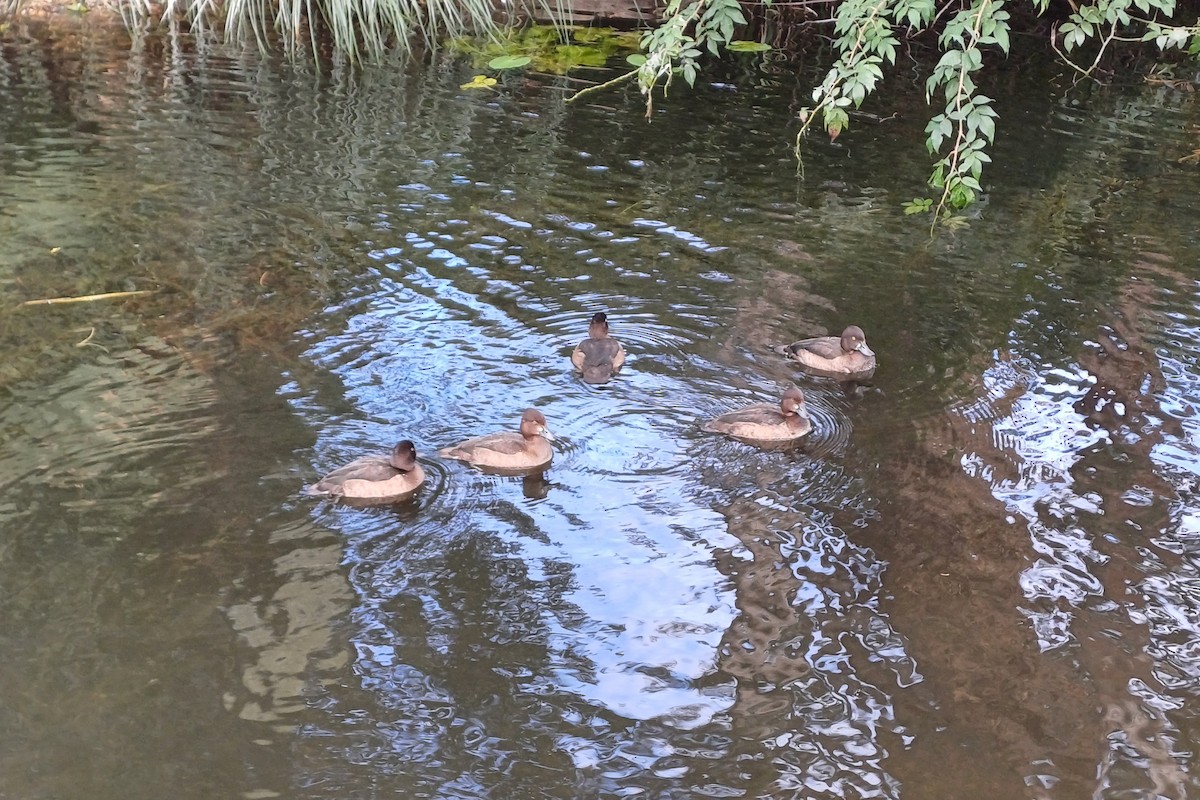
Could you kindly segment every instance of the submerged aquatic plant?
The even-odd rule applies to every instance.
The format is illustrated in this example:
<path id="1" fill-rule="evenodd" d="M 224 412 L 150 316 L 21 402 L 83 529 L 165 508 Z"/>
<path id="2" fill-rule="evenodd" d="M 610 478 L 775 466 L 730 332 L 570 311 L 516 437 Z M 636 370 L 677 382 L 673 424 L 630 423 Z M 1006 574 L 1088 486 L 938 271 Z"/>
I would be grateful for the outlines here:
<path id="1" fill-rule="evenodd" d="M 574 27 L 562 29 L 547 25 L 535 25 L 524 29 L 505 29 L 492 36 L 462 36 L 450 40 L 449 45 L 453 51 L 469 55 L 476 66 L 485 66 L 498 71 L 528 66 L 533 71 L 554 74 L 564 74 L 574 68 L 603 66 L 609 58 L 623 51 L 637 50 L 639 34 L 618 31 L 611 28 L 584 28 Z"/>

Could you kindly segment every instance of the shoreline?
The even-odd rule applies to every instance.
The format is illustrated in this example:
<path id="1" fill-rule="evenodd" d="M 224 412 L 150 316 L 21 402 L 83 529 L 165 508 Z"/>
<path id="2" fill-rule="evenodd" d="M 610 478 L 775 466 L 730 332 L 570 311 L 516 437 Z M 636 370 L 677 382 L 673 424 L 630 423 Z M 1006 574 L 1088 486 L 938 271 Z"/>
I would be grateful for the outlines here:
<path id="1" fill-rule="evenodd" d="M 56 25 L 84 21 L 101 25 L 117 25 L 125 29 L 125 20 L 121 13 L 120 0 L 23 0 L 15 11 L 9 9 L 0 13 L 0 34 L 23 22 L 35 22 Z M 664 0 L 652 0 L 644 5 L 645 0 L 574 0 L 569 16 L 560 22 L 585 27 L 598 25 L 611 26 L 621 29 L 635 29 L 647 26 L 654 27 L 659 21 L 665 4 Z M 528 19 L 541 24 L 549 24 L 554 22 L 534 12 Z M 161 18 L 161 5 L 153 16 Z M 5 0 L 0 0 L 0 8 L 5 7 Z"/>
<path id="2" fill-rule="evenodd" d="M 106 21 L 115 21 L 124 25 L 117 0 L 81 0 L 77 3 L 64 0 L 23 0 L 17 9 L 0 15 L 0 25 L 11 25 L 30 20 L 42 21 L 57 20 L 92 20 L 95 15 Z"/>

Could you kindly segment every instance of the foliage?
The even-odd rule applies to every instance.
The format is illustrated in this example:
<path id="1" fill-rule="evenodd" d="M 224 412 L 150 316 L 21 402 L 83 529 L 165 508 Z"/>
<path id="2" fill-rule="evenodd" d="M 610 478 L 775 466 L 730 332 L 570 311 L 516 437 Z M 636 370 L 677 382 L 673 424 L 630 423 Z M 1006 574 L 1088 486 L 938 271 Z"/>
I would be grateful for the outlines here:
<path id="1" fill-rule="evenodd" d="M 994 140 L 996 114 L 988 97 L 977 93 L 973 75 L 984 65 L 981 46 L 992 45 L 1007 53 L 1009 36 L 1008 14 L 1003 7 L 1004 0 L 976 0 L 950 17 L 938 39 L 943 53 L 926 82 L 927 102 L 940 94 L 945 103 L 943 110 L 933 116 L 926 128 L 928 152 L 938 157 L 928 183 L 941 192 L 937 203 L 918 199 L 906 206 L 906 214 L 932 209 L 937 217 L 970 205 L 983 190 L 979 182 L 984 164 L 991 161 L 984 148 Z M 802 137 L 819 117 L 832 140 L 849 125 L 849 106 L 859 107 L 883 77 L 882 64 L 895 65 L 898 27 L 920 30 L 932 23 L 936 10 L 932 0 L 850 0 L 839 7 L 834 29 L 839 58 L 812 95 L 815 105 L 800 111 Z"/>
<path id="2" fill-rule="evenodd" d="M 989 97 L 978 91 L 976 80 L 989 52 L 1006 57 L 1012 32 L 1006 0 L 966 0 L 962 3 L 940 0 L 844 0 L 826 5 L 833 10 L 834 63 L 812 93 L 812 105 L 798 111 L 797 156 L 803 137 L 819 124 L 833 141 L 850 125 L 850 115 L 877 89 L 887 69 L 894 68 L 901 38 L 911 39 L 939 26 L 936 40 L 942 55 L 926 79 L 927 101 L 935 108 L 926 129 L 926 146 L 935 160 L 927 183 L 936 191 L 935 198 L 917 198 L 905 205 L 905 214 L 931 212 L 939 223 L 980 198 L 984 166 L 991 161 L 987 150 L 994 142 L 998 116 Z M 1175 47 L 1194 58 L 1200 57 L 1200 26 L 1175 25 L 1176 0 L 1098 0 L 1086 5 L 1070 4 L 1073 10 L 1051 30 L 1050 43 L 1070 64 L 1082 75 L 1092 75 L 1112 42 L 1153 42 L 1162 52 Z M 639 66 L 639 81 L 650 113 L 656 86 L 666 89 L 676 73 L 693 85 L 702 52 L 759 50 L 731 37 L 746 20 L 734 0 L 670 0 L 660 28 L 645 35 L 642 43 L 646 58 Z M 1091 65 L 1082 66 L 1071 61 L 1068 55 L 1093 42 L 1099 43 Z M 1050 0 L 1031 0 L 1029 11 L 1039 16 L 1048 16 Z"/>
<path id="3" fill-rule="evenodd" d="M 488 63 L 488 67 L 495 70 L 517 69 L 527 65 L 532 61 L 532 57 L 525 55 L 505 55 L 491 59 Z"/>
<path id="4" fill-rule="evenodd" d="M 287 54 L 292 55 L 307 48 L 318 52 L 318 37 L 323 32 L 328 34 L 334 50 L 354 61 L 379 59 L 391 47 L 407 48 L 415 38 L 433 44 L 446 36 L 457 36 L 471 31 L 489 33 L 498 30 L 492 0 L 163 0 L 162 5 L 152 0 L 119 0 L 122 16 L 130 27 L 141 27 L 157 18 L 186 20 L 194 33 L 201 34 L 215 29 L 223 31 L 226 39 L 241 44 L 253 42 L 264 51 L 277 39 Z"/>
<path id="5" fill-rule="evenodd" d="M 729 42 L 727 46 L 728 50 L 734 52 L 764 52 L 772 49 L 770 45 L 760 42 L 739 40 Z"/>
<path id="6" fill-rule="evenodd" d="M 586 66 L 594 67 L 603 66 L 610 57 L 624 50 L 637 49 L 638 35 L 616 31 L 610 28 L 573 28 L 561 29 L 551 26 L 532 26 L 524 29 L 506 29 L 491 37 L 457 37 L 449 41 L 451 50 L 470 55 L 475 64 L 499 71 L 527 66 L 540 73 L 563 74 L 574 68 Z"/>
<path id="7" fill-rule="evenodd" d="M 915 198 L 911 201 L 903 204 L 903 207 L 905 215 L 912 215 L 930 212 L 932 205 L 932 200 L 928 198 Z"/>
<path id="8" fill-rule="evenodd" d="M 1008 14 L 1002 7 L 1003 0 L 975 0 L 972 6 L 957 13 L 947 25 L 939 40 L 945 51 L 927 82 L 927 101 L 931 102 L 937 90 L 941 88 L 946 104 L 942 113 L 935 115 L 926 127 L 927 145 L 931 154 L 940 154 L 945 143 L 951 144 L 946 154 L 936 162 L 929 183 L 942 191 L 934 213 L 939 215 L 950 209 L 962 209 L 974 202 L 982 188 L 979 182 L 984 164 L 991 160 L 983 149 L 994 141 L 996 114 L 988 97 L 977 93 L 972 74 L 980 69 L 983 63 L 980 45 L 993 45 L 1008 53 Z"/>
<path id="9" fill-rule="evenodd" d="M 705 49 L 714 56 L 719 54 L 723 45 L 728 45 L 733 39 L 735 29 L 747 23 L 738 0 L 670 0 L 659 27 L 646 33 L 641 43 L 647 59 L 638 68 L 637 75 L 640 87 L 647 102 L 647 115 L 652 111 L 653 91 L 660 83 L 666 91 L 676 73 L 681 74 L 689 85 L 693 85 L 700 69 L 699 59 Z"/>
<path id="10" fill-rule="evenodd" d="M 1135 41 L 1154 42 L 1160 51 L 1178 48 L 1194 58 L 1200 55 L 1200 26 L 1186 26 L 1170 25 L 1165 22 L 1176 15 L 1176 0 L 1101 0 L 1096 3 L 1079 7 L 1058 27 L 1051 39 L 1052 44 L 1057 50 L 1057 36 L 1062 35 L 1064 52 L 1058 51 L 1064 60 L 1084 75 L 1090 74 L 1098 65 L 1109 45 L 1114 41 Z M 1091 66 L 1082 68 L 1066 55 L 1091 39 L 1101 39 L 1101 44 Z M 1131 37 L 1124 34 L 1132 28 L 1140 28 L 1142 35 Z M 1048 0 L 1033 0 L 1043 12 Z"/>
<path id="11" fill-rule="evenodd" d="M 933 162 L 928 181 L 934 195 L 905 205 L 906 213 L 930 212 L 940 222 L 979 199 L 989 149 L 995 139 L 998 116 L 989 97 L 977 89 L 977 81 L 987 60 L 1007 57 L 1012 32 L 1010 10 L 1049 19 L 1049 45 L 1082 77 L 1093 76 L 1116 44 L 1152 44 L 1162 54 L 1172 51 L 1200 59 L 1200 25 L 1181 24 L 1177 0 L 1069 0 L 1069 8 L 1043 0 L 1015 3 L 1010 0 L 802 0 L 806 12 L 825 7 L 833 17 L 809 22 L 832 24 L 833 63 L 811 94 L 812 104 L 799 110 L 798 156 L 803 137 L 821 127 L 833 141 L 849 127 L 852 115 L 877 89 L 895 63 L 903 41 L 935 35 L 940 58 L 925 77 L 926 97 L 933 107 L 924 135 Z M 320 32 L 327 32 L 334 49 L 353 61 L 379 57 L 391 46 L 406 47 L 415 35 L 432 43 L 449 37 L 451 48 L 470 55 L 477 67 L 499 72 L 526 68 L 559 75 L 579 66 L 601 66 L 624 50 L 641 49 L 627 57 L 631 70 L 603 84 L 578 92 L 571 100 L 636 77 L 650 115 L 657 92 L 667 92 L 677 75 L 693 86 L 701 71 L 703 57 L 727 53 L 760 53 L 772 48 L 766 43 L 733 38 L 748 27 L 747 14 L 758 8 L 774 9 L 771 0 L 666 0 L 659 26 L 640 35 L 590 27 L 534 26 L 520 31 L 501 27 L 494 20 L 495 0 L 162 0 L 118 0 L 128 24 L 136 26 L 155 16 L 189 21 L 195 31 L 222 30 L 227 38 L 266 47 L 277 38 L 290 55 L 305 47 L 317 50 Z M 561 19 L 569 9 L 557 0 L 535 0 L 550 19 Z M 68 8 L 86 14 L 86 0 L 77 0 Z M 463 88 L 490 87 L 478 77 Z M 3 7 L 21 0 L 0 0 Z"/>

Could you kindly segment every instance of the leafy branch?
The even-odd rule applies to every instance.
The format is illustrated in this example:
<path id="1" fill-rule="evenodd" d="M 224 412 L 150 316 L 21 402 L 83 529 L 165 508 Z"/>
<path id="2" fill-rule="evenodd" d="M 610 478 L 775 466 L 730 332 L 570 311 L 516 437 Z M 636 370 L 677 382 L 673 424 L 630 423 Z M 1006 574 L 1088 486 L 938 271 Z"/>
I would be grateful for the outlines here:
<path id="1" fill-rule="evenodd" d="M 911 11 L 919 22 L 924 21 L 918 3 L 896 3 L 893 8 L 893 0 L 846 0 L 838 8 L 835 20 L 835 43 L 841 54 L 819 86 L 812 91 L 814 106 L 801 109 L 799 116 L 801 123 L 796 142 L 797 152 L 803 136 L 812 126 L 819 112 L 824 127 L 831 139 L 835 139 L 849 124 L 848 108 L 852 103 L 857 109 L 882 77 L 881 63 L 885 60 L 894 65 L 897 42 L 887 14 L 903 5 L 906 15 Z M 922 3 L 931 12 L 932 2 Z"/>
<path id="2" fill-rule="evenodd" d="M 645 60 L 638 68 L 638 80 L 641 91 L 646 100 L 648 117 L 653 111 L 653 90 L 661 83 L 665 92 L 676 74 L 682 74 L 689 86 L 693 86 L 700 69 L 699 59 L 705 49 L 714 55 L 719 55 L 721 47 L 731 41 L 736 27 L 747 23 L 738 0 L 670 0 L 659 27 L 643 35 L 642 48 L 646 55 Z"/>
<path id="3" fill-rule="evenodd" d="M 992 161 L 983 149 L 994 141 L 996 113 L 988 96 L 977 94 L 972 74 L 982 67 L 983 57 L 980 45 L 995 45 L 1007 54 L 1009 47 L 1008 12 L 1003 9 L 1003 0 L 976 0 L 971 7 L 960 11 L 949 21 L 938 40 L 945 51 L 926 83 L 927 99 L 930 103 L 937 88 L 942 87 L 946 103 L 944 111 L 931 119 L 926 128 L 927 146 L 931 154 L 939 153 L 946 142 L 950 142 L 950 149 L 935 164 L 929 183 L 942 191 L 934 210 L 935 221 L 974 202 L 982 189 L 979 182 L 984 164 Z"/>

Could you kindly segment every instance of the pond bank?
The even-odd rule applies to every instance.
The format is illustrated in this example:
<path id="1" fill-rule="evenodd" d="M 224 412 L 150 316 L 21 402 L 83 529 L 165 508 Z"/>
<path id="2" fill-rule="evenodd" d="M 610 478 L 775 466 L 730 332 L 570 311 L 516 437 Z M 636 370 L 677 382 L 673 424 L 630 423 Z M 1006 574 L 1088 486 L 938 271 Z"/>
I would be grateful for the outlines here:
<path id="1" fill-rule="evenodd" d="M 626 29 L 653 26 L 660 20 L 665 4 L 656 0 L 576 0 L 565 7 L 553 9 L 560 17 L 556 20 L 551 18 L 548 5 L 534 3 L 513 13 L 514 20 L 540 24 L 565 24 L 575 26 L 611 26 Z M 4 32 L 5 27 L 29 19 L 68 24 L 82 20 L 105 25 L 124 26 L 118 0 L 92 0 L 88 3 L 59 0 L 24 0 L 15 12 L 0 3 L 0 33 Z M 148 18 L 162 19 L 162 6 L 156 6 Z"/>

